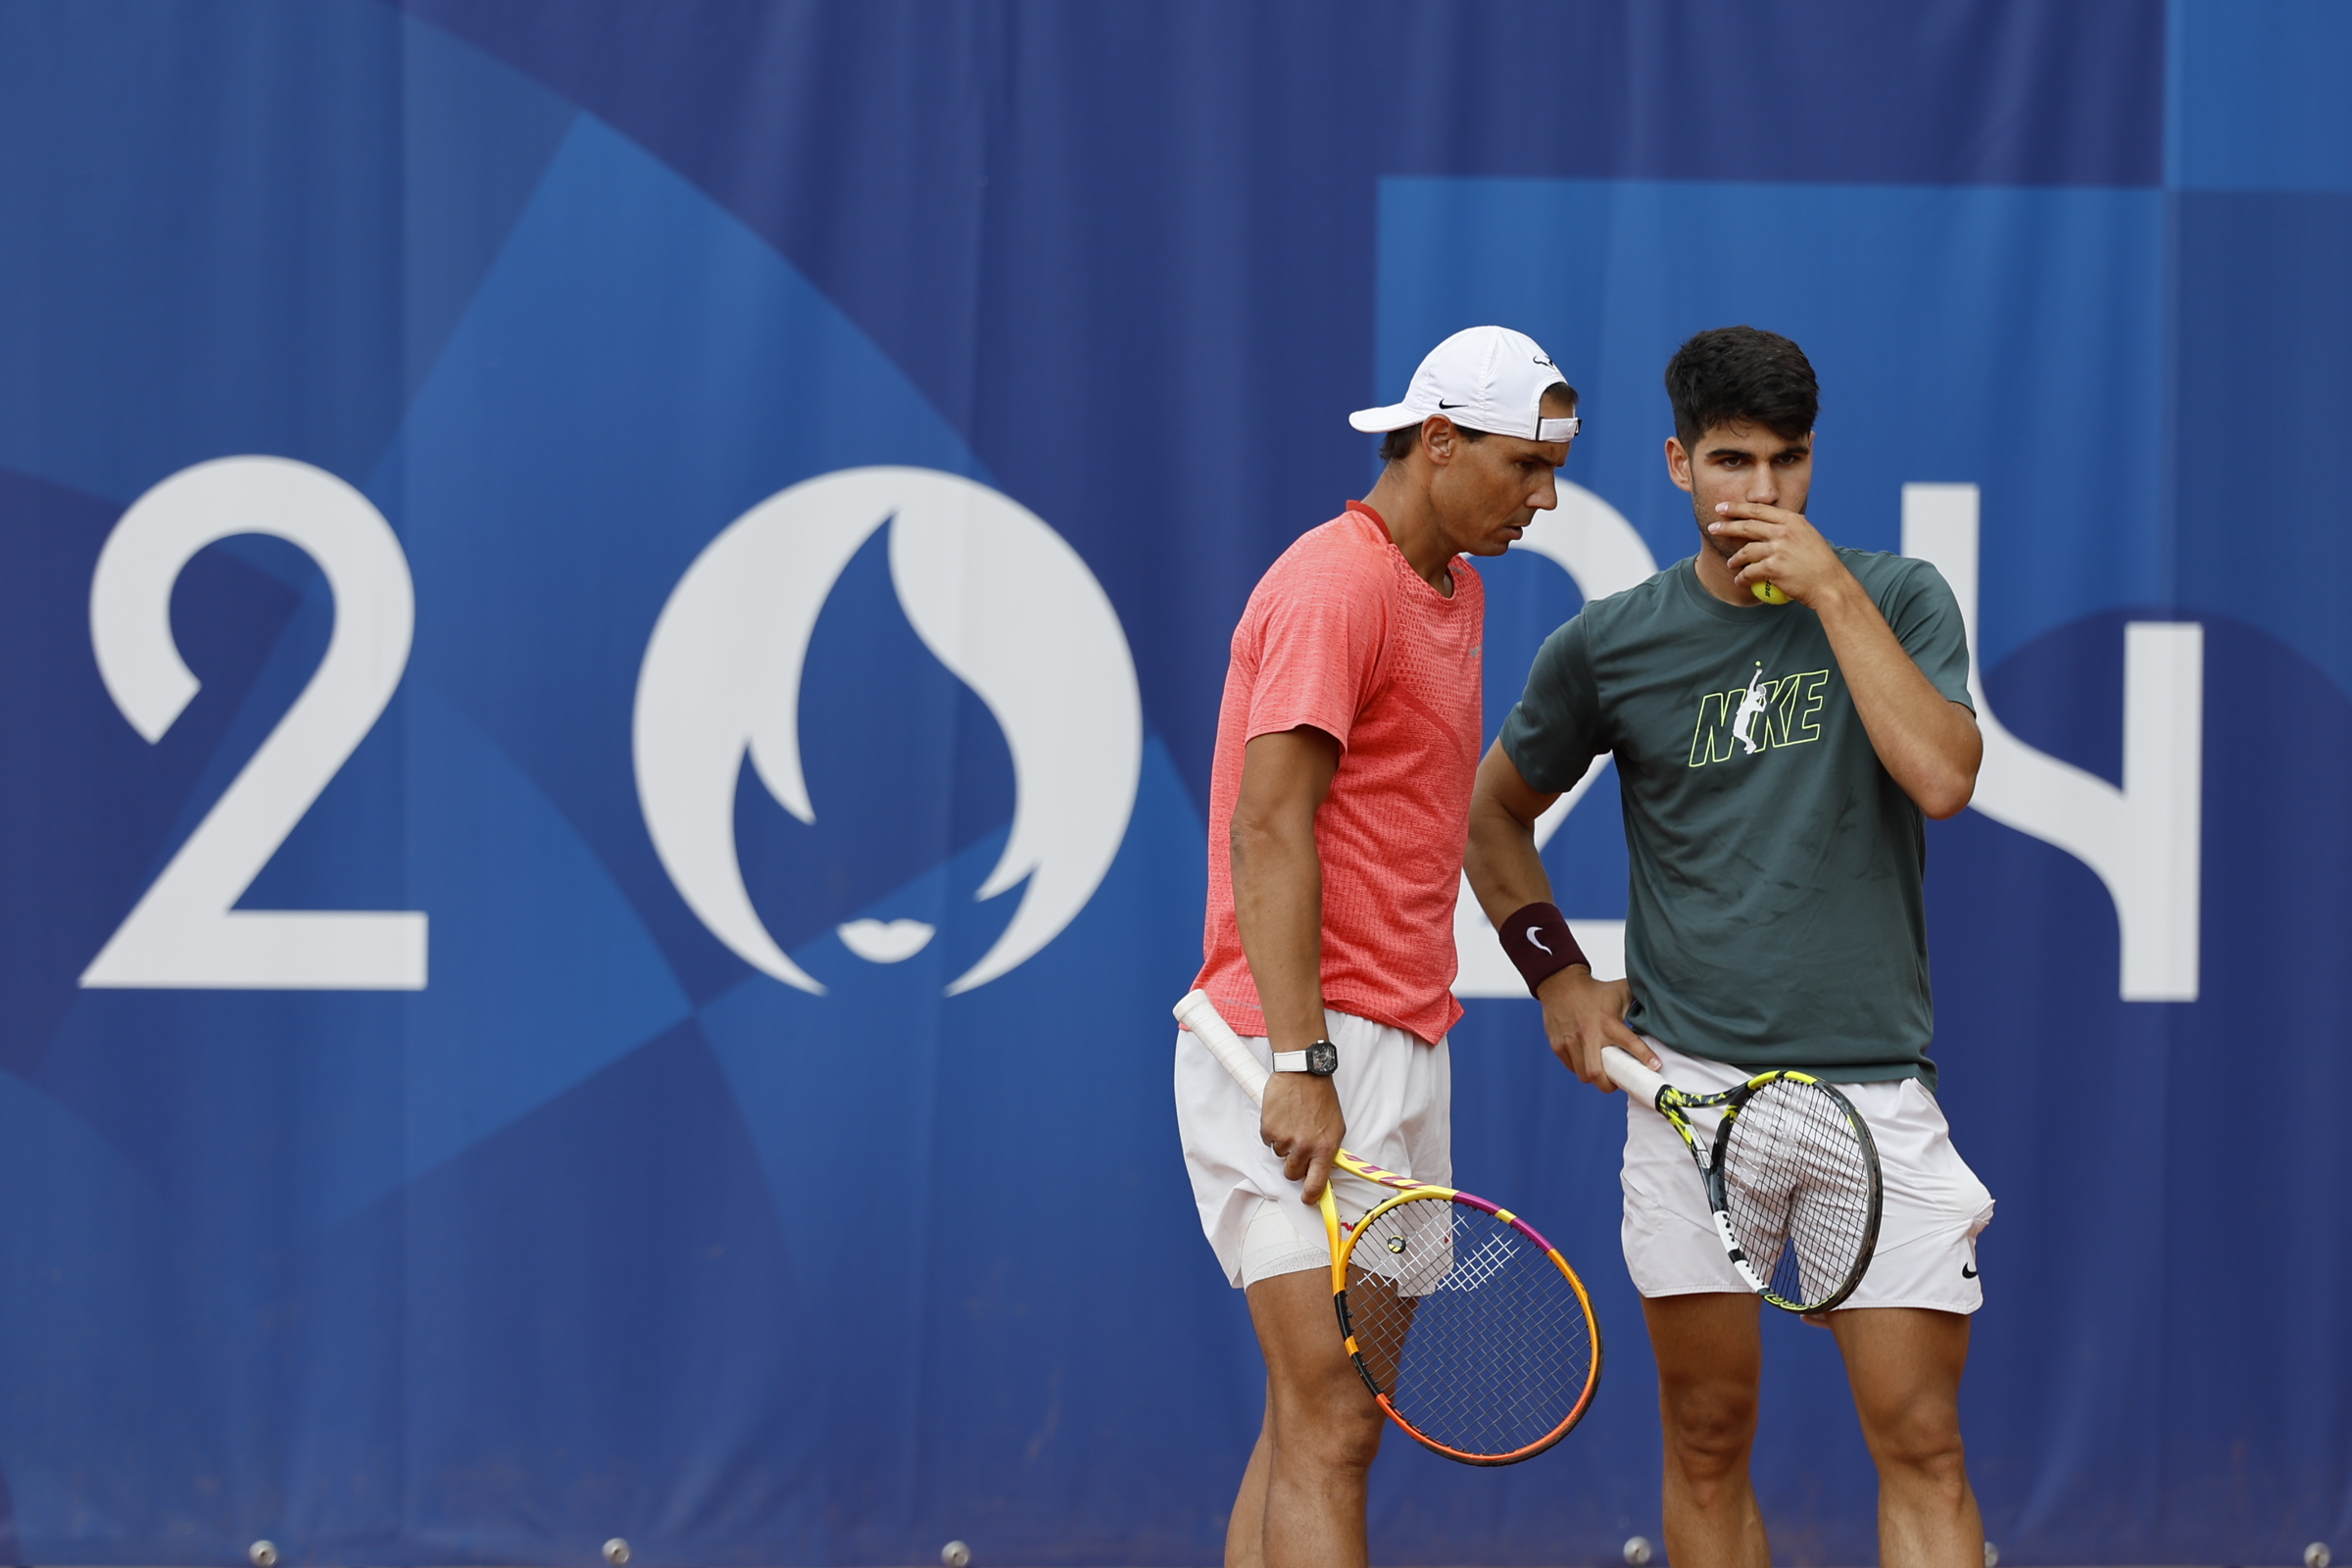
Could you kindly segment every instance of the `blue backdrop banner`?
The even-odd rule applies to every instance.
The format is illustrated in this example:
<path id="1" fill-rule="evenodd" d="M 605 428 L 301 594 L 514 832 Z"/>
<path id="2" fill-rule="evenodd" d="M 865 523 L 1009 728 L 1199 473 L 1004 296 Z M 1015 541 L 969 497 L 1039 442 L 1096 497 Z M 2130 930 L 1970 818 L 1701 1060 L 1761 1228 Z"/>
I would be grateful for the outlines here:
<path id="1" fill-rule="evenodd" d="M 1438 337 L 1488 320 L 1534 334 L 1585 395 L 1561 510 L 1487 572 L 1490 738 L 1543 637 L 1581 605 L 1691 552 L 1689 504 L 1664 476 L 1664 360 L 1694 329 L 1746 320 L 1798 338 L 1825 384 L 1813 516 L 1838 541 L 1934 559 L 1969 612 L 1988 758 L 1974 808 L 1929 832 L 1942 1100 L 1997 1201 L 1964 1408 L 1974 1479 L 2006 1563 L 2293 1562 L 2312 1540 L 2352 1555 L 2352 1244 L 2336 1189 L 2352 992 L 2352 624 L 2336 564 L 2352 389 L 2352 24 L 2331 0 L 1848 0 L 1086 5 L 1075 0 L 638 5 L 612 0 L 21 0 L 0 16 L 0 1558 L 66 1563 L 234 1563 L 265 1537 L 292 1563 L 584 1563 L 619 1536 L 643 1565 L 916 1562 L 961 1538 L 984 1565 L 1211 1562 L 1262 1398 L 1249 1320 L 1200 1236 L 1175 1141 L 1168 1008 L 1199 963 L 1208 761 L 1228 637 L 1257 574 L 1375 472 L 1347 411 L 1393 398 Z M 1380 1561 L 1604 1563 L 1659 1522 L 1654 1376 L 1617 1247 L 1620 1109 L 1573 1082 L 1472 915 L 1453 1045 L 1458 1179 L 1535 1212 L 1596 1290 L 1610 1365 L 1594 1415 L 1553 1454 L 1490 1474 L 1393 1442 L 1373 1486 Z M 1829 1336 L 1773 1323 L 1757 1481 L 1783 1557 L 1869 1561 L 1875 1486 Z M 1544 850 L 1589 948 L 1621 942 L 1627 865 L 1605 767 Z"/>

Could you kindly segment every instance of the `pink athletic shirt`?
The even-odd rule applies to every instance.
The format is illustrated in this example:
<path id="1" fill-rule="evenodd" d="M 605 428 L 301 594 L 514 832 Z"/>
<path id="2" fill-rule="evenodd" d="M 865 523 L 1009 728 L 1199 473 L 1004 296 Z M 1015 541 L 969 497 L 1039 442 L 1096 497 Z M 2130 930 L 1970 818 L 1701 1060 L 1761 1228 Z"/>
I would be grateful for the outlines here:
<path id="1" fill-rule="evenodd" d="M 1340 741 L 1343 757 L 1314 827 L 1323 870 L 1322 983 L 1326 1005 L 1437 1042 L 1462 1013 L 1449 989 L 1456 972 L 1453 923 L 1481 729 L 1483 583 L 1463 558 L 1450 562 L 1453 595 L 1446 597 L 1415 572 L 1372 510 L 1352 500 L 1343 514 L 1300 537 L 1259 580 L 1233 638 L 1212 766 L 1204 964 L 1197 981 L 1239 1033 L 1263 1036 L 1267 1027 L 1236 925 L 1228 845 L 1249 739 L 1310 724 Z"/>

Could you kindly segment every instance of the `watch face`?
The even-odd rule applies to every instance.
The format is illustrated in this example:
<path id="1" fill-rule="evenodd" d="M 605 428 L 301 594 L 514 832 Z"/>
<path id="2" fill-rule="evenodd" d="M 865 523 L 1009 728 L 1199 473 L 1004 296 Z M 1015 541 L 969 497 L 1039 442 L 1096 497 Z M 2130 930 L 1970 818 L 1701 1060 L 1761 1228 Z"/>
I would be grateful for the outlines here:
<path id="1" fill-rule="evenodd" d="M 1338 1063 L 1338 1054 L 1335 1045 L 1327 1041 L 1312 1044 L 1306 1051 L 1306 1069 L 1311 1075 L 1328 1077 L 1335 1073 Z"/>

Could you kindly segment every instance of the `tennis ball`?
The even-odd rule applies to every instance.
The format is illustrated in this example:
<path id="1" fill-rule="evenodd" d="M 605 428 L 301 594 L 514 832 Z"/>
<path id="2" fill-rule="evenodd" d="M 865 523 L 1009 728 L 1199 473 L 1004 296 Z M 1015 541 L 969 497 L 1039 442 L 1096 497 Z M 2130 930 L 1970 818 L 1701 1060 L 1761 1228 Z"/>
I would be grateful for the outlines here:
<path id="1" fill-rule="evenodd" d="M 1767 604 L 1784 605 L 1789 602 L 1788 596 L 1775 584 L 1768 581 L 1759 581 L 1751 586 L 1755 598 Z"/>

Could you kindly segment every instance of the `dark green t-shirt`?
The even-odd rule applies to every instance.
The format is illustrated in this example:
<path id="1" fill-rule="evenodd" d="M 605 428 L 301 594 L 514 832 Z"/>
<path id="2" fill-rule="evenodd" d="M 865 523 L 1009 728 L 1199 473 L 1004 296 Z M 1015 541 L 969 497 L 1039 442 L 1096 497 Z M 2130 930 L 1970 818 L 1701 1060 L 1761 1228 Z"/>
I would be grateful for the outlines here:
<path id="1" fill-rule="evenodd" d="M 1926 843 L 1922 813 L 1877 759 L 1816 612 L 1802 605 L 1731 607 L 1708 594 L 1689 558 L 1632 589 L 1592 603 L 1546 640 L 1498 740 L 1526 781 L 1546 794 L 1569 789 L 1600 754 L 1618 764 L 1631 877 L 1625 952 L 1634 1004 L 1628 1024 L 1687 1054 L 1746 1067 L 1803 1067 L 1839 1082 L 1920 1078 L 1934 1089 L 1933 1021 L 1922 889 Z M 1838 550 L 1929 680 L 1951 701 L 1969 704 L 1964 624 L 1953 594 L 1931 564 L 1901 556 Z"/>

